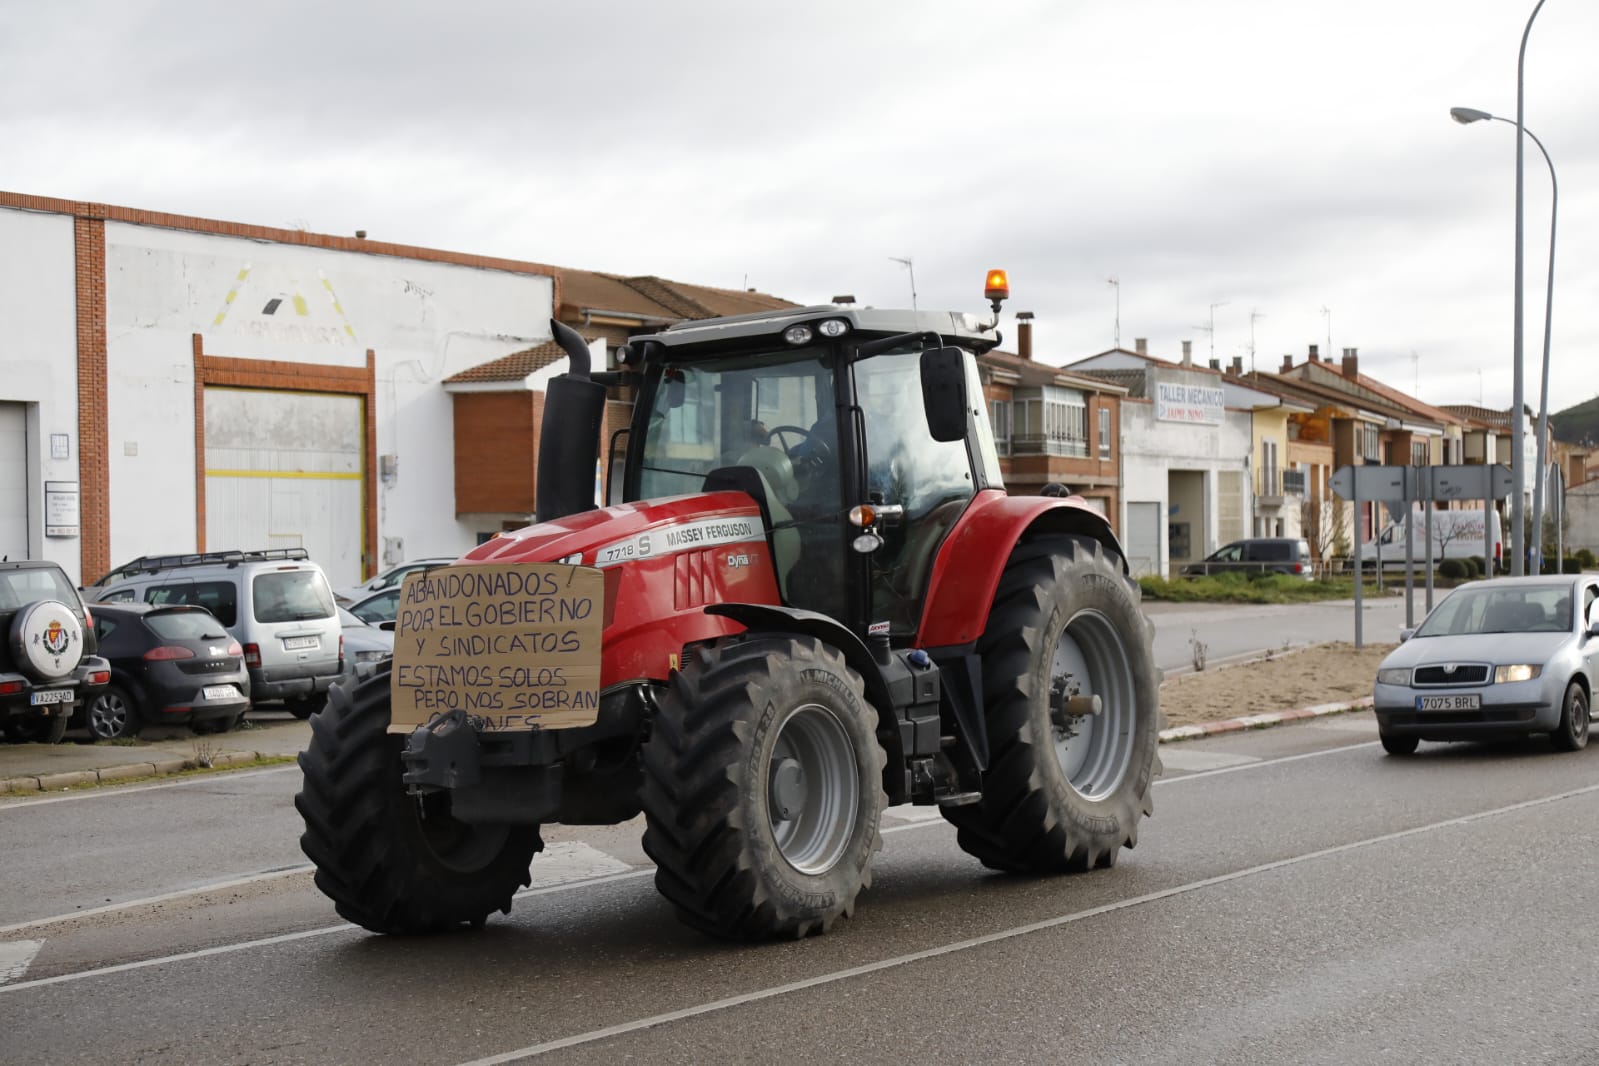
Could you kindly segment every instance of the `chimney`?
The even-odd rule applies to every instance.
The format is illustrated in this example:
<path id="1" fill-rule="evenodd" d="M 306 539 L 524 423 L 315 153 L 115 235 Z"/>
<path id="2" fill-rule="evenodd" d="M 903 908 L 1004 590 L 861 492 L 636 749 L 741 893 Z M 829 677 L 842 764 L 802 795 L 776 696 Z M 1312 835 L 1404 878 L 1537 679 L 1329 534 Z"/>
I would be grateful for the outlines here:
<path id="1" fill-rule="evenodd" d="M 1147 338 L 1135 338 L 1135 353 L 1141 355 L 1147 355 Z"/>
<path id="2" fill-rule="evenodd" d="M 1182 343 L 1182 365 L 1186 367 L 1192 366 L 1192 344 L 1191 340 L 1184 340 Z"/>
<path id="3" fill-rule="evenodd" d="M 1241 376 L 1242 372 L 1242 357 L 1235 355 L 1229 369 L 1230 374 L 1234 376 Z"/>
<path id="4" fill-rule="evenodd" d="M 1220 370 L 1220 361 L 1215 358 L 1210 358 L 1208 361 L 1209 368 L 1212 370 Z"/>
<path id="5" fill-rule="evenodd" d="M 1021 358 L 1029 360 L 1033 359 L 1032 350 L 1032 321 L 1035 313 L 1028 311 L 1016 313 L 1017 325 L 1017 337 L 1018 353 Z"/>
<path id="6" fill-rule="evenodd" d="M 1345 377 L 1353 380 L 1359 376 L 1357 348 L 1344 348 L 1342 358 L 1342 371 Z"/>
<path id="7" fill-rule="evenodd" d="M 1284 354 L 1280 373 L 1286 373 L 1292 370 L 1293 366 L 1293 357 L 1289 354 Z"/>
<path id="8" fill-rule="evenodd" d="M 1319 346 L 1315 344 L 1311 344 L 1308 348 L 1308 360 L 1313 363 L 1319 361 Z"/>

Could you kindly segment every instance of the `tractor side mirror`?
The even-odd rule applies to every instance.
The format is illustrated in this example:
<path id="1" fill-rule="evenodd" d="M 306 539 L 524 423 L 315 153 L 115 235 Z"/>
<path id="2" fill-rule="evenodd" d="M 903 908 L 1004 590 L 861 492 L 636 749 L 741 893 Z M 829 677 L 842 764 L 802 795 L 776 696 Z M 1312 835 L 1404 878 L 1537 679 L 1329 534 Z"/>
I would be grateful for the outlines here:
<path id="1" fill-rule="evenodd" d="M 968 403 L 965 351 L 954 346 L 923 351 L 920 360 L 920 368 L 924 410 L 930 434 L 934 441 L 945 442 L 960 441 L 966 438 L 969 410 Z"/>

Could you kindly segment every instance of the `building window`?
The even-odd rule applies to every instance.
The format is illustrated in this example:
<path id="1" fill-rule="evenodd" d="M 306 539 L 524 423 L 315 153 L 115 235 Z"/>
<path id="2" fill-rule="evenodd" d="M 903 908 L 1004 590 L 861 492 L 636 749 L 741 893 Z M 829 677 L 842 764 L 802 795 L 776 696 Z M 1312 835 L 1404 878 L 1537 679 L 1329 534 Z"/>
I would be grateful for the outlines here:
<path id="1" fill-rule="evenodd" d="M 1360 454 L 1366 461 L 1378 461 L 1380 457 L 1378 427 L 1374 424 L 1361 424 L 1361 445 Z"/>
<path id="2" fill-rule="evenodd" d="M 1082 392 L 1050 386 L 1016 390 L 1013 406 L 1012 454 L 1040 454 L 1087 457 L 1086 402 Z"/>
<path id="3" fill-rule="evenodd" d="M 1009 455 L 1011 450 L 1012 414 L 1010 402 L 1002 400 L 992 400 L 989 405 L 992 430 L 998 454 Z"/>
<path id="4" fill-rule="evenodd" d="M 1111 456 L 1111 412 L 1109 408 L 1103 406 L 1098 409 L 1098 455 L 1101 460 L 1109 460 Z"/>
<path id="5" fill-rule="evenodd" d="M 1411 466 L 1424 466 L 1429 465 L 1430 449 L 1427 441 L 1412 441 L 1411 452 Z"/>
<path id="6" fill-rule="evenodd" d="M 1282 495 L 1278 457 L 1278 443 L 1268 438 L 1262 438 L 1261 443 L 1260 495 L 1273 497 Z"/>

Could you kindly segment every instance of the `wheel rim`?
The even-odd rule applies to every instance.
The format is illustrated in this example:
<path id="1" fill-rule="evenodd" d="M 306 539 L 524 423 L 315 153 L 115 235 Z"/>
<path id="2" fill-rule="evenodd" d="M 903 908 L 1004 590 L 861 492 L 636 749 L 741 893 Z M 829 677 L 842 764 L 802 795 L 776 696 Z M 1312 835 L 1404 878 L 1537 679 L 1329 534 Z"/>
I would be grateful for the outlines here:
<path id="1" fill-rule="evenodd" d="M 1050 682 L 1053 686 L 1065 679 L 1069 691 L 1082 696 L 1099 696 L 1102 706 L 1100 714 L 1072 719 L 1070 731 L 1051 723 L 1056 755 L 1071 788 L 1087 800 L 1099 800 L 1115 792 L 1131 764 L 1136 730 L 1137 705 L 1131 660 L 1114 626 L 1104 614 L 1090 609 L 1074 616 L 1063 630 L 1052 657 Z"/>
<path id="2" fill-rule="evenodd" d="M 1571 721 L 1572 739 L 1580 743 L 1584 739 L 1588 732 L 1590 725 L 1588 702 L 1580 690 L 1575 694 L 1572 708 Z"/>
<path id="3" fill-rule="evenodd" d="M 128 723 L 129 709 L 124 699 L 118 693 L 106 692 L 96 697 L 89 712 L 90 727 L 97 736 L 109 739 L 121 736 L 125 731 Z"/>
<path id="4" fill-rule="evenodd" d="M 767 775 L 767 796 L 770 827 L 779 852 L 788 863 L 801 873 L 815 875 L 827 872 L 841 859 L 850 841 L 860 804 L 860 785 L 855 749 L 842 722 L 827 708 L 812 703 L 795 709 L 781 724 L 771 753 Z"/>

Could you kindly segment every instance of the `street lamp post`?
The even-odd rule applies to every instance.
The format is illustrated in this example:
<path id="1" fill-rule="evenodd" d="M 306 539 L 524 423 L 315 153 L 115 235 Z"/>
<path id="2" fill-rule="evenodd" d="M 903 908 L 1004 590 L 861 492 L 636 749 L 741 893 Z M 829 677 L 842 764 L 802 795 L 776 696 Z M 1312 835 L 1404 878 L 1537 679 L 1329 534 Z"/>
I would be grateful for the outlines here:
<path id="1" fill-rule="evenodd" d="M 1519 130 L 1534 142 L 1545 159 L 1551 182 L 1551 214 L 1541 377 L 1533 516 L 1534 543 L 1533 556 L 1541 564 L 1542 530 L 1547 494 L 1547 477 L 1548 399 L 1556 230 L 1558 203 L 1558 185 L 1552 161 L 1543 143 L 1531 130 L 1522 125 Z M 1451 117 L 1462 125 L 1487 119 L 1514 125 L 1510 120 L 1475 109 L 1457 107 L 1450 110 Z M 1521 453 L 1521 444 L 1515 444 L 1517 458 Z M 1519 380 L 1520 364 L 1518 355 L 1517 371 Z M 1518 261 L 1520 248 L 1518 241 Z"/>

